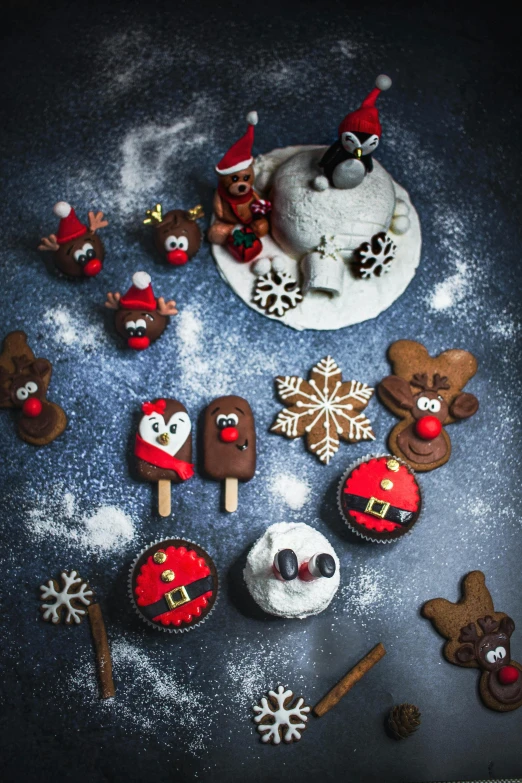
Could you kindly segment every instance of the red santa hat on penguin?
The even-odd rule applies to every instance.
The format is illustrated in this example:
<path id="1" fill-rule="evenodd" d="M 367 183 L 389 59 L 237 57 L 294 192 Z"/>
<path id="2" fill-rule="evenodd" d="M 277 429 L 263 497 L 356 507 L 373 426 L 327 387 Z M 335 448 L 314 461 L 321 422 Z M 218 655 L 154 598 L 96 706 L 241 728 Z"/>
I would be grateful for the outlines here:
<path id="1" fill-rule="evenodd" d="M 382 91 L 388 90 L 392 84 L 391 78 L 387 75 L 381 74 L 376 79 L 375 86 L 363 101 L 358 109 L 348 114 L 339 126 L 338 133 L 340 137 L 344 132 L 376 134 L 380 139 L 382 132 L 382 128 L 380 123 L 378 110 L 375 104 L 376 100 Z"/>
<path id="2" fill-rule="evenodd" d="M 64 244 L 80 237 L 88 232 L 87 227 L 81 223 L 71 205 L 63 201 L 56 203 L 53 209 L 54 214 L 60 218 L 59 227 L 56 236 L 56 240 L 59 245 Z"/>
<path id="3" fill-rule="evenodd" d="M 155 311 L 157 308 L 157 302 L 153 292 L 150 275 L 142 270 L 134 274 L 132 278 L 132 285 L 126 293 L 120 298 L 119 303 L 121 308 L 129 310 L 138 310 Z"/>
<path id="4" fill-rule="evenodd" d="M 252 111 L 247 114 L 246 119 L 248 127 L 243 137 L 233 144 L 214 169 L 220 175 L 228 175 L 242 170 L 250 166 L 253 161 L 252 150 L 254 139 L 254 127 L 258 122 L 258 115 L 256 111 Z"/>

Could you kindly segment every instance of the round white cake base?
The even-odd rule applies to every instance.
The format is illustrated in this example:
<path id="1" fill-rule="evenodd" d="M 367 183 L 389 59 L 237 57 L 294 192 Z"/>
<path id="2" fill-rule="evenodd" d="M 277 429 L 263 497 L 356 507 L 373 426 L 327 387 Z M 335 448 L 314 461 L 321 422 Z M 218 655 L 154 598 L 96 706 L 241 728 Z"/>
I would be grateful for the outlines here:
<path id="1" fill-rule="evenodd" d="M 267 613 L 282 617 L 302 619 L 322 612 L 330 603 L 339 587 L 340 577 L 340 566 L 338 558 L 333 548 L 325 537 L 318 531 L 303 523 L 283 523 L 272 524 L 252 547 L 248 555 L 244 575 L 247 587 L 254 600 Z M 331 554 L 336 564 L 336 573 L 330 578 L 324 577 L 310 581 L 304 581 L 299 577 L 290 581 L 283 581 L 275 576 L 272 567 L 276 553 L 283 549 L 293 549 L 300 564 L 317 553 Z"/>
<path id="2" fill-rule="evenodd" d="M 281 317 L 269 314 L 252 301 L 256 278 L 251 269 L 252 264 L 238 262 L 224 246 L 212 244 L 212 252 L 220 274 L 238 296 L 252 309 L 297 330 L 335 330 L 374 318 L 391 306 L 404 291 L 413 278 L 420 260 L 421 244 L 421 234 L 419 218 L 406 190 L 393 180 L 397 199 L 403 199 L 409 208 L 410 228 L 403 234 L 389 233 L 397 247 L 396 256 L 388 273 L 379 278 L 360 279 L 355 277 L 346 261 L 346 273 L 342 293 L 336 297 L 320 291 L 309 291 L 295 308 L 289 310 Z M 304 150 L 313 150 L 319 148 L 302 146 L 274 150 L 257 158 L 255 162 L 256 176 L 256 187 L 263 195 L 267 195 L 274 172 L 292 156 Z M 263 251 L 257 258 L 278 256 L 285 259 L 287 271 L 300 280 L 299 259 L 293 258 L 282 250 L 270 235 L 262 239 Z"/>

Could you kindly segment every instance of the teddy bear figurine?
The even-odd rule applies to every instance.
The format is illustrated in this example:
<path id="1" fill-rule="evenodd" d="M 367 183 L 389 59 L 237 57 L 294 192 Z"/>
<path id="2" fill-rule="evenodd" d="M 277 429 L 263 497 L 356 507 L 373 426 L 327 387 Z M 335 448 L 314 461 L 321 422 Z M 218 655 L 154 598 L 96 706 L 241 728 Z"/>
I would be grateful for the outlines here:
<path id="1" fill-rule="evenodd" d="M 219 176 L 218 188 L 214 196 L 213 207 L 215 219 L 208 232 L 208 239 L 212 244 L 227 245 L 230 252 L 238 261 L 249 262 L 258 256 L 262 249 L 261 238 L 268 234 L 270 227 L 268 215 L 271 210 L 271 203 L 259 197 L 254 188 L 255 174 L 253 164 L 252 148 L 254 139 L 254 127 L 258 121 L 257 112 L 253 111 L 247 114 L 248 127 L 246 132 L 228 151 L 222 158 L 216 167 L 216 171 Z"/>

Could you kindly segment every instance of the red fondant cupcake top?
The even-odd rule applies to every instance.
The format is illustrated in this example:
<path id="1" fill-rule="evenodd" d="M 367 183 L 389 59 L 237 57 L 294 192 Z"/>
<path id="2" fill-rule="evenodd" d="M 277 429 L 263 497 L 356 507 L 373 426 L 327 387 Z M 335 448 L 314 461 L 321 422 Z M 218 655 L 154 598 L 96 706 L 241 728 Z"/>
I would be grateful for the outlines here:
<path id="1" fill-rule="evenodd" d="M 196 581 L 210 575 L 211 571 L 205 560 L 194 551 L 183 546 L 179 547 L 169 546 L 164 549 L 158 549 L 142 566 L 136 579 L 135 595 L 138 606 L 147 606 L 158 601 L 166 594 L 182 586 L 186 587 Z M 162 613 L 152 618 L 152 622 L 156 622 L 166 626 L 173 625 L 177 627 L 184 623 L 189 623 L 199 617 L 202 611 L 208 604 L 208 600 L 212 595 L 212 589 L 178 607 Z M 175 594 L 176 601 L 179 594 Z"/>
<path id="2" fill-rule="evenodd" d="M 418 512 L 420 507 L 420 493 L 418 485 L 414 476 L 408 468 L 393 457 L 386 456 L 372 459 L 362 463 L 354 469 L 346 479 L 342 493 L 358 496 L 367 500 L 376 499 L 371 508 L 377 513 L 384 509 L 384 504 L 409 512 Z M 390 532 L 402 527 L 398 523 L 361 511 L 351 509 L 347 512 L 357 523 L 370 530 L 374 530 L 378 532 Z"/>

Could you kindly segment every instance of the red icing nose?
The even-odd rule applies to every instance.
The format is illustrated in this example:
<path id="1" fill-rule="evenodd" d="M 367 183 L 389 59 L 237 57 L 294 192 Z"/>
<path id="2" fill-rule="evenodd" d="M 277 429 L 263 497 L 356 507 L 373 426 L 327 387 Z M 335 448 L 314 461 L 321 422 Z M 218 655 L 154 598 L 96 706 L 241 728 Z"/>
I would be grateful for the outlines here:
<path id="1" fill-rule="evenodd" d="M 236 441 L 239 437 L 239 433 L 236 427 L 224 427 L 220 432 L 220 436 L 221 440 L 227 443 L 231 443 Z"/>
<path id="2" fill-rule="evenodd" d="M 506 665 L 501 668 L 498 672 L 498 678 L 502 685 L 509 685 L 517 681 L 519 677 L 520 671 L 515 667 L 510 665 Z"/>
<path id="3" fill-rule="evenodd" d="M 102 264 L 100 260 L 96 258 L 89 260 L 83 269 L 84 275 L 89 276 L 87 277 L 92 277 L 96 276 L 100 272 L 102 268 Z"/>
<path id="4" fill-rule="evenodd" d="M 442 425 L 439 419 L 438 420 L 435 416 L 427 415 L 421 418 L 416 422 L 415 429 L 417 436 L 425 440 L 432 440 L 440 434 L 442 430 Z"/>
<path id="5" fill-rule="evenodd" d="M 185 251 L 180 249 L 176 249 L 167 253 L 167 259 L 170 264 L 175 265 L 184 265 L 189 260 L 188 255 Z"/>
<path id="6" fill-rule="evenodd" d="M 28 417 L 34 418 L 40 415 L 43 407 L 41 402 L 39 399 L 32 397 L 25 401 L 22 407 L 23 414 Z"/>
<path id="7" fill-rule="evenodd" d="M 128 340 L 128 346 L 133 349 L 138 350 L 142 350 L 148 348 L 150 344 L 150 339 L 145 336 L 143 337 L 130 337 Z"/>

